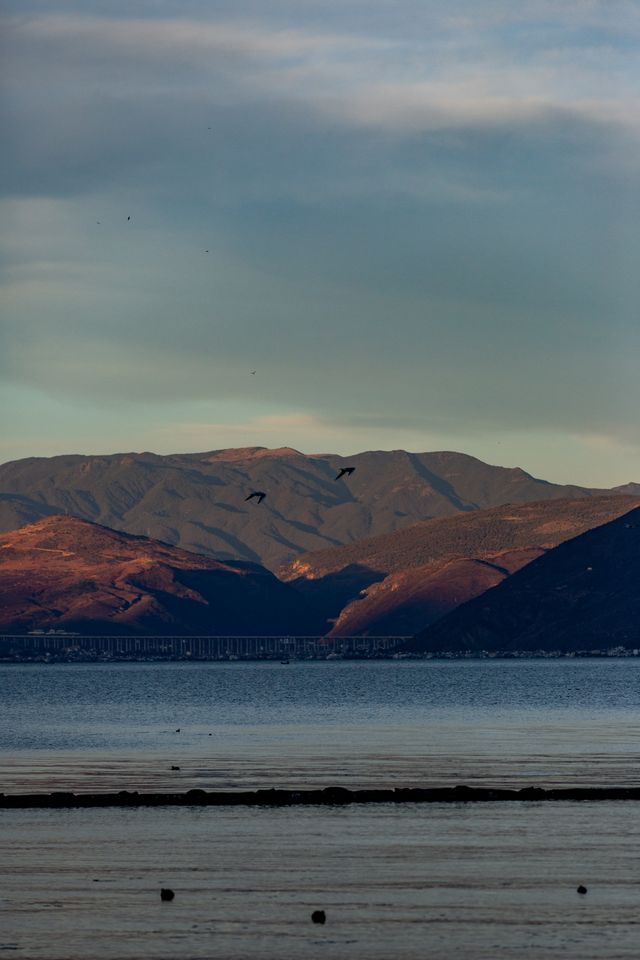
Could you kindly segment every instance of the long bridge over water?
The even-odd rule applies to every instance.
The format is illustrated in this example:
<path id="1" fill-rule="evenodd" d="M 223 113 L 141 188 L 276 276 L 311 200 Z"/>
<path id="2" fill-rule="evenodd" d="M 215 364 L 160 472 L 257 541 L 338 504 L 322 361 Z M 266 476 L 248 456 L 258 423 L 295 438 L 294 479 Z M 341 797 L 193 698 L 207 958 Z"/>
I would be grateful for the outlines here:
<path id="1" fill-rule="evenodd" d="M 321 659 L 344 657 L 374 658 L 391 656 L 409 637 L 389 636 L 367 637 L 269 636 L 116 636 L 106 635 L 98 636 L 51 633 L 21 635 L 0 635 L 0 659 L 111 659 L 134 660 L 152 659 L 215 660 L 252 660 Z"/>

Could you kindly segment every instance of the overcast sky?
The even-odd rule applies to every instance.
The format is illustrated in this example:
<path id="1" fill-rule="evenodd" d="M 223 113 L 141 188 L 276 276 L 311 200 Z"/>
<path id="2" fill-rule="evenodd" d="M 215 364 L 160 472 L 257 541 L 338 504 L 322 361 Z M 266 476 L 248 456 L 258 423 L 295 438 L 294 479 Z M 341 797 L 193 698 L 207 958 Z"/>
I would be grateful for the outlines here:
<path id="1" fill-rule="evenodd" d="M 619 0 L 324 0 L 92 0 L 4 0 L 1 205 L 3 314 L 0 350 L 0 460 L 67 452 L 190 451 L 256 444 L 349 454 L 364 449 L 458 450 L 555 480 L 607 485 L 640 479 L 640 95 L 640 4 Z"/>

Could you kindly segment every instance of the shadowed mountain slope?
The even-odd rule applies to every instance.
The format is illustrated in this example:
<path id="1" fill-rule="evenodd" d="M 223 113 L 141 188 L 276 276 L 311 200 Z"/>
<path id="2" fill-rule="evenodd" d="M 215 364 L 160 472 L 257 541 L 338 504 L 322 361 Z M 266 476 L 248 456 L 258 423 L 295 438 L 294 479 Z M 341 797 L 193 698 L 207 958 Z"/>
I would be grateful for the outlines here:
<path id="1" fill-rule="evenodd" d="M 24 633 L 36 629 L 61 629 L 92 634 L 253 634 L 304 633 L 312 629 L 303 600 L 267 570 L 254 564 L 218 562 L 147 538 L 118 533 L 104 527 L 71 517 L 53 516 L 0 536 L 0 629 L 7 633 Z"/>
<path id="2" fill-rule="evenodd" d="M 623 516 L 563 543 L 539 558 L 487 593 L 465 604 L 415 637 L 410 649 L 435 652 L 494 651 L 554 651 L 567 652 L 640 647 L 640 507 Z"/>
<path id="3" fill-rule="evenodd" d="M 410 635 L 458 606 L 492 587 L 557 544 L 619 516 L 640 504 L 639 497 L 619 496 L 592 497 L 579 500 L 559 500 L 499 507 L 416 524 L 406 529 L 333 550 L 306 555 L 291 562 L 280 574 L 326 617 L 335 621 L 329 635 Z"/>
<path id="4" fill-rule="evenodd" d="M 586 497 L 597 491 L 548 483 L 518 469 L 491 466 L 464 454 L 449 452 L 415 454 L 402 451 L 371 451 L 345 458 L 331 454 L 305 455 L 289 448 L 273 450 L 256 447 L 199 453 L 159 456 L 151 453 L 86 456 L 75 455 L 20 460 L 0 465 L 0 530 L 11 530 L 50 514 L 64 513 L 134 534 L 148 536 L 199 553 L 223 559 L 240 559 L 262 563 L 273 569 L 303 553 L 339 546 L 410 526 L 417 521 L 489 508 L 507 502 L 519 503 L 569 497 Z M 357 468 L 351 477 L 335 482 L 336 472 L 345 465 Z M 267 492 L 264 502 L 244 502 L 253 489 Z"/>

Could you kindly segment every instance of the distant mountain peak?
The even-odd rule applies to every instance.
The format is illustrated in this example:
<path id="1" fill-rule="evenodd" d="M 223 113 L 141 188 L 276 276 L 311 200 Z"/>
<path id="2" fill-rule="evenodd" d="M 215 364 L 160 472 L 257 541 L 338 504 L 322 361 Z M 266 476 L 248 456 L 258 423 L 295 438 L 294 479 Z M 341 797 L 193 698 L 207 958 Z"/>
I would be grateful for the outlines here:
<path id="1" fill-rule="evenodd" d="M 244 448 L 230 448 L 222 449 L 202 454 L 200 458 L 202 462 L 206 462 L 213 463 L 223 461 L 246 461 L 260 459 L 270 457 L 277 458 L 296 457 L 305 456 L 297 450 L 289 447 L 272 448 L 262 447 L 246 447 Z"/>

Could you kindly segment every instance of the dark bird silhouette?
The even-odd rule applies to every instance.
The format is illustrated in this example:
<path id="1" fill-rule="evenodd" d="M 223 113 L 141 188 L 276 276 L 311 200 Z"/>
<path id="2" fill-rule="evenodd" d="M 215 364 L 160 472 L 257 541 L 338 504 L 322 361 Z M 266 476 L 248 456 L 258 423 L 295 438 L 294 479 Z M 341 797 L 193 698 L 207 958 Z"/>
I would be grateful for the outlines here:
<path id="1" fill-rule="evenodd" d="M 254 498 L 257 498 L 259 504 L 266 497 L 266 493 L 261 491 L 253 491 L 250 495 L 245 498 L 245 502 L 249 501 Z"/>
<path id="2" fill-rule="evenodd" d="M 131 216 L 129 215 L 127 218 L 128 222 L 129 221 L 131 220 Z"/>
<path id="3" fill-rule="evenodd" d="M 256 370 L 251 370 L 250 373 L 251 375 L 255 375 L 256 374 Z"/>
<path id="4" fill-rule="evenodd" d="M 348 467 L 344 468 L 341 468 L 337 476 L 334 478 L 336 481 L 340 479 L 345 475 L 350 476 L 355 471 L 356 467 Z"/>
<path id="5" fill-rule="evenodd" d="M 175 895 L 174 891 L 168 888 L 161 888 L 160 894 L 161 900 L 165 902 L 169 902 L 174 899 Z"/>

